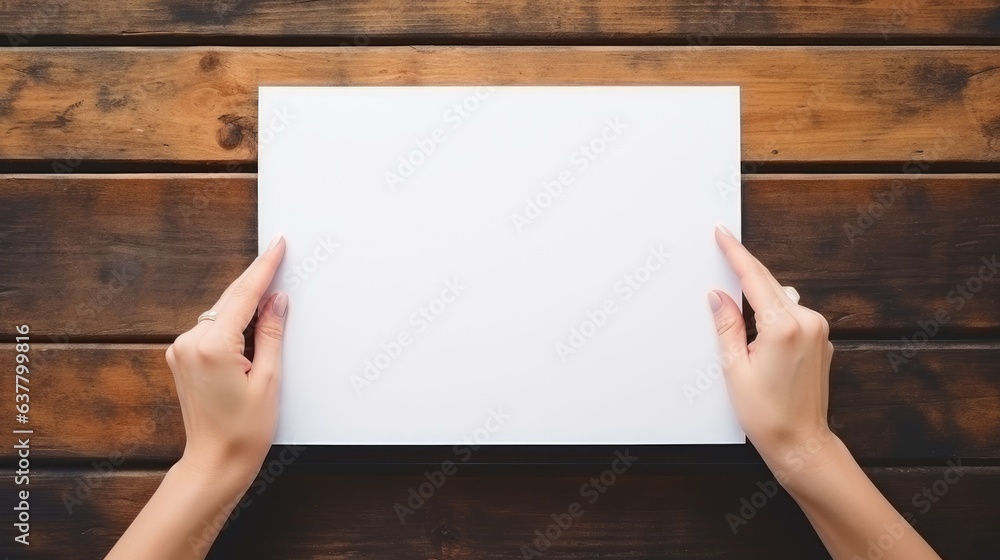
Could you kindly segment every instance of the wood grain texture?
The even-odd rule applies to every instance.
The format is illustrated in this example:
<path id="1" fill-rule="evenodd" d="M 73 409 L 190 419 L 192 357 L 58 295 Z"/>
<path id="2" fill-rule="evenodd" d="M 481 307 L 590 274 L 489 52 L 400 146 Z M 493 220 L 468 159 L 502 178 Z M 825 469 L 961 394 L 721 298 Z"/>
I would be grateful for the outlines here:
<path id="1" fill-rule="evenodd" d="M 1000 162 L 1000 104 L 995 103 L 1000 81 L 1000 47 L 911 47 L 890 49 L 866 47 L 716 47 L 707 50 L 678 47 L 394 47 L 362 48 L 124 48 L 2 49 L 0 57 L 0 161 L 48 161 L 56 171 L 72 170 L 79 159 L 118 162 L 247 163 L 255 161 L 258 141 L 257 94 L 258 85 L 633 84 L 739 84 L 742 88 L 743 160 L 759 163 L 891 163 L 902 167 L 929 162 Z"/>
<path id="2" fill-rule="evenodd" d="M 42 344 L 32 343 L 29 352 L 31 374 L 29 378 L 30 411 L 28 425 L 14 425 L 13 417 L 8 421 L 12 429 L 30 428 L 36 432 L 31 436 L 31 457 L 36 458 L 64 459 L 129 460 L 133 466 L 137 460 L 175 460 L 180 458 L 184 444 L 184 428 L 173 378 L 164 358 L 166 345 L 113 346 Z M 14 345 L 0 345 L 0 363 L 14 364 Z M 0 394 L 14 402 L 14 385 L 8 382 L 0 390 Z M 17 457 L 12 448 L 4 450 L 0 456 L 7 458 Z"/>
<path id="3" fill-rule="evenodd" d="M 87 341 L 168 341 L 188 328 L 195 317 L 210 306 L 256 255 L 256 181 L 254 175 L 66 175 L 0 176 L 0 261 L 0 314 L 5 318 L 0 334 L 13 335 L 13 324 L 27 323 L 46 342 Z M 1000 175 L 747 175 L 744 181 L 744 241 L 782 283 L 796 286 L 806 304 L 827 316 L 835 338 L 908 338 L 919 343 L 926 325 L 940 312 L 948 317 L 933 334 L 936 340 L 994 332 L 1000 325 L 1000 276 L 984 266 L 1000 257 Z"/>
<path id="4" fill-rule="evenodd" d="M 13 364 L 12 325 L 32 326 L 31 558 L 98 558 L 107 552 L 157 487 L 165 466 L 180 455 L 185 438 L 175 388 L 163 356 L 168 341 L 187 328 L 256 254 L 256 187 L 253 172 L 261 137 L 256 105 L 258 85 L 587 84 L 737 84 L 742 86 L 744 171 L 875 169 L 900 175 L 745 175 L 743 239 L 784 284 L 797 286 L 805 304 L 824 313 L 838 339 L 831 377 L 831 424 L 888 498 L 945 558 L 1000 559 L 1000 466 L 944 467 L 944 462 L 997 465 L 1000 458 L 1000 276 L 988 275 L 1000 247 L 1000 175 L 930 175 L 943 170 L 995 170 L 1000 159 L 1000 4 L 995 0 L 764 0 L 593 0 L 429 1 L 133 0 L 78 2 L 67 0 L 0 1 L 0 42 L 19 48 L 0 49 L 0 172 L 43 170 L 62 175 L 0 176 L 0 364 Z M 479 450 L 402 524 L 393 508 L 455 452 L 440 448 L 275 448 L 209 558 L 514 559 L 575 500 L 586 510 L 545 554 L 545 558 L 828 558 L 807 521 L 785 493 L 764 497 L 773 479 L 749 445 L 642 449 L 635 464 L 590 505 L 580 488 L 613 460 L 611 448 Z M 119 170 L 227 169 L 226 174 L 79 175 L 80 170 Z M 0 504 L 17 504 L 10 478 L 0 486 Z M 734 534 L 729 523 L 741 510 L 754 515 Z M 12 403 L 12 383 L 0 383 L 0 402 Z M 0 461 L 13 465 L 12 446 L 2 446 Z M 4 543 L 0 556 L 23 554 Z M 185 48 L 133 48 L 175 44 Z"/>
<path id="5" fill-rule="evenodd" d="M 0 28 L 9 31 L 11 45 L 31 44 L 36 37 L 67 36 L 80 41 L 96 35 L 137 42 L 158 37 L 178 36 L 204 40 L 217 37 L 263 37 L 281 40 L 305 37 L 325 37 L 363 46 L 373 41 L 531 42 L 677 40 L 699 44 L 726 39 L 783 38 L 823 38 L 876 39 L 884 42 L 894 38 L 997 38 L 1000 34 L 1000 6 L 993 0 L 965 0 L 950 2 L 879 0 L 819 3 L 797 0 L 684 1 L 618 0 L 463 2 L 456 0 L 433 0 L 401 5 L 391 0 L 287 3 L 276 0 L 128 0 L 80 3 L 69 0 L 27 0 L 0 4 Z"/>
<path id="6" fill-rule="evenodd" d="M 536 531 L 543 533 L 575 501 L 583 512 L 546 552 L 544 558 L 829 558 L 798 507 L 782 490 L 760 502 L 773 478 L 761 467 L 732 466 L 723 468 L 643 469 L 641 456 L 637 459 L 632 467 L 619 475 L 591 505 L 591 491 L 581 496 L 581 487 L 609 466 L 615 455 L 608 455 L 607 464 L 577 470 L 494 472 L 471 466 L 461 467 L 402 524 L 393 508 L 426 481 L 420 468 L 384 473 L 315 473 L 291 463 L 264 464 L 275 474 L 259 478 L 221 535 L 208 558 L 509 559 L 522 558 L 522 546 L 532 546 Z M 121 469 L 106 475 L 90 470 L 35 473 L 31 482 L 32 558 L 98 558 L 107 552 L 155 489 L 164 473 Z M 994 529 L 1000 510 L 1000 467 L 928 467 L 899 469 L 875 468 L 866 471 L 892 504 L 916 523 L 915 527 L 944 558 L 992 559 L 1000 555 L 1000 535 Z M 743 501 L 757 500 L 752 516 L 733 534 L 726 515 L 738 516 Z M 0 501 L 14 503 L 11 484 L 0 486 Z M 922 495 L 927 490 L 935 501 Z"/>
<path id="7" fill-rule="evenodd" d="M 921 347 L 894 371 L 891 354 L 903 355 L 905 349 L 899 343 L 838 343 L 831 376 L 831 425 L 856 456 L 866 460 L 908 461 L 954 457 L 1000 459 L 1000 347 L 995 343 L 967 344 L 931 343 Z M 172 377 L 163 357 L 167 345 L 39 345 L 32 347 L 31 395 L 34 400 L 30 424 L 37 432 L 33 438 L 32 457 L 97 460 L 119 457 L 123 461 L 176 460 L 183 449 L 184 433 Z M 662 461 L 695 462 L 759 461 L 750 449 L 723 450 L 694 447 L 673 452 L 661 449 L 655 452 Z M 481 455 L 501 463 L 547 461 L 545 453 L 506 451 Z M 681 383 L 710 392 L 726 390 L 722 384 L 693 371 Z M 424 451 L 403 451 L 408 460 L 430 462 L 450 451 L 427 447 Z M 317 463 L 335 463 L 347 455 L 346 462 L 360 462 L 349 455 L 320 451 L 306 454 Z M 361 450 L 356 456 L 368 462 L 393 461 L 393 456 Z M 12 345 L 0 345 L 0 364 L 14 364 Z M 0 385 L 0 402 L 13 402 L 12 384 Z M 0 448 L 0 457 L 14 457 L 12 447 Z M 586 462 L 588 454 L 574 450 L 573 455 Z"/>
<path id="8" fill-rule="evenodd" d="M 29 325 L 36 336 L 46 336 L 46 342 L 64 343 L 94 336 L 171 338 L 190 328 L 197 316 L 211 305 L 256 256 L 256 183 L 253 177 L 212 175 L 132 176 L 34 176 L 0 179 L 0 240 L 0 254 L 7 265 L 0 269 L 0 311 L 5 318 Z M 13 333 L 13 324 L 2 326 L 3 331 Z"/>
<path id="9" fill-rule="evenodd" d="M 872 338 L 871 330 L 892 328 L 898 331 L 892 338 L 921 342 L 924 332 L 937 339 L 950 338 L 965 329 L 993 336 L 1000 325 L 1000 276 L 994 272 L 1000 255 L 1000 175 L 921 175 L 914 170 L 903 176 L 859 175 L 745 175 L 743 200 L 744 244 L 768 267 L 782 284 L 795 286 L 802 296 L 802 303 L 826 315 L 835 337 Z"/>

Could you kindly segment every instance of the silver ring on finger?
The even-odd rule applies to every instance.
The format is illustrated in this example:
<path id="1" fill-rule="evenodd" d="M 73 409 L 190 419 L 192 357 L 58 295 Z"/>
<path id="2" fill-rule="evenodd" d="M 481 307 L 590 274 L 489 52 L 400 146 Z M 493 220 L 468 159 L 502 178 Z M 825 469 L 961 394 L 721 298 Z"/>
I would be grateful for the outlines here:
<path id="1" fill-rule="evenodd" d="M 793 287 L 789 286 L 783 286 L 782 288 L 788 296 L 793 302 L 794 304 L 798 304 L 800 299 L 800 295 L 797 290 Z"/>
<path id="2" fill-rule="evenodd" d="M 209 310 L 203 313 L 198 317 L 198 323 L 199 323 L 205 320 L 215 321 L 218 316 L 218 312 Z"/>

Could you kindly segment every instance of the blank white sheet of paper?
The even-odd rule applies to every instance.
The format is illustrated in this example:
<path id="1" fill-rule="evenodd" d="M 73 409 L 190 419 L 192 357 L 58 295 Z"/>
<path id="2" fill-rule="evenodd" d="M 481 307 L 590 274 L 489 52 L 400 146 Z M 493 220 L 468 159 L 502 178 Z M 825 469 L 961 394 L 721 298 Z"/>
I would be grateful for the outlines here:
<path id="1" fill-rule="evenodd" d="M 706 296 L 710 289 L 722 289 L 741 302 L 740 286 L 713 238 L 716 223 L 741 232 L 739 87 L 603 86 L 261 87 L 259 91 L 258 227 L 260 252 L 279 231 L 288 240 L 284 259 L 267 293 L 289 292 L 277 444 L 655 444 L 742 443 L 746 440 L 732 410 L 721 373 L 722 358 Z"/>

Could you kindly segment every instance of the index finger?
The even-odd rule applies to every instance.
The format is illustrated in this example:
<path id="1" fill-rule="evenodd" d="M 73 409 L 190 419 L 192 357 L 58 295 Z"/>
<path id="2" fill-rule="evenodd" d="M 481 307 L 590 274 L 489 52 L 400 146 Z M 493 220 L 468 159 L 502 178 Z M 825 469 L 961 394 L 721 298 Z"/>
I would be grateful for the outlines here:
<path id="1" fill-rule="evenodd" d="M 229 293 L 221 304 L 215 326 L 221 329 L 239 333 L 244 331 L 252 318 L 283 257 L 285 246 L 285 239 L 279 234 L 272 243 L 248 268 L 240 278 L 233 284 Z"/>
<path id="2" fill-rule="evenodd" d="M 745 295 L 752 308 L 757 312 L 761 312 L 767 309 L 787 309 L 787 304 L 791 302 L 788 296 L 769 272 L 735 237 L 717 227 L 715 234 L 716 240 L 726 257 L 730 265 L 739 278 Z"/>

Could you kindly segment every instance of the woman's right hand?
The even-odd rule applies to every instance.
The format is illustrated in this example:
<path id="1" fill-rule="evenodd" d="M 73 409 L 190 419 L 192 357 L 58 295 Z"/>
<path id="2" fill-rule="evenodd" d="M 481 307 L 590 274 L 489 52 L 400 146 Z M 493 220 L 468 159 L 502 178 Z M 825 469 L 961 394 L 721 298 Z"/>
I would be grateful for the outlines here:
<path id="1" fill-rule="evenodd" d="M 834 439 L 827 422 L 829 375 L 833 346 L 829 340 L 829 324 L 822 315 L 798 304 L 770 273 L 730 232 L 719 227 L 715 233 L 716 240 L 739 279 L 747 299 L 755 313 L 758 336 L 747 345 L 745 324 L 739 305 L 720 289 L 709 292 L 709 299 L 723 352 L 723 367 L 727 386 L 736 414 L 748 437 L 771 468 L 786 471 L 792 467 L 802 468 L 804 462 L 822 459 L 821 448 Z"/>
<path id="2" fill-rule="evenodd" d="M 210 310 L 218 314 L 217 319 L 201 321 L 180 336 L 166 349 L 166 360 L 174 376 L 187 439 L 181 464 L 218 481 L 235 478 L 248 484 L 257 473 L 273 441 L 277 424 L 283 330 L 288 302 L 288 295 L 279 291 L 264 301 L 264 295 L 284 255 L 285 243 L 283 237 L 277 236 L 268 248 L 228 287 Z M 255 355 L 252 363 L 244 355 L 244 331 L 254 315 L 258 311 L 254 335 Z"/>
<path id="3" fill-rule="evenodd" d="M 829 378 L 833 347 L 829 340 L 829 324 L 819 313 L 797 304 L 797 293 L 789 294 L 728 230 L 716 229 L 716 240 L 739 279 L 747 299 L 755 313 L 758 334 L 754 342 L 746 344 L 746 329 L 740 308 L 732 298 L 717 290 L 708 294 L 724 355 L 722 364 L 729 394 L 737 416 L 746 433 L 779 482 L 798 503 L 830 553 L 836 559 L 871 557 L 873 543 L 878 543 L 879 556 L 885 560 L 910 560 L 939 559 L 935 552 L 879 492 L 828 425 Z"/>

